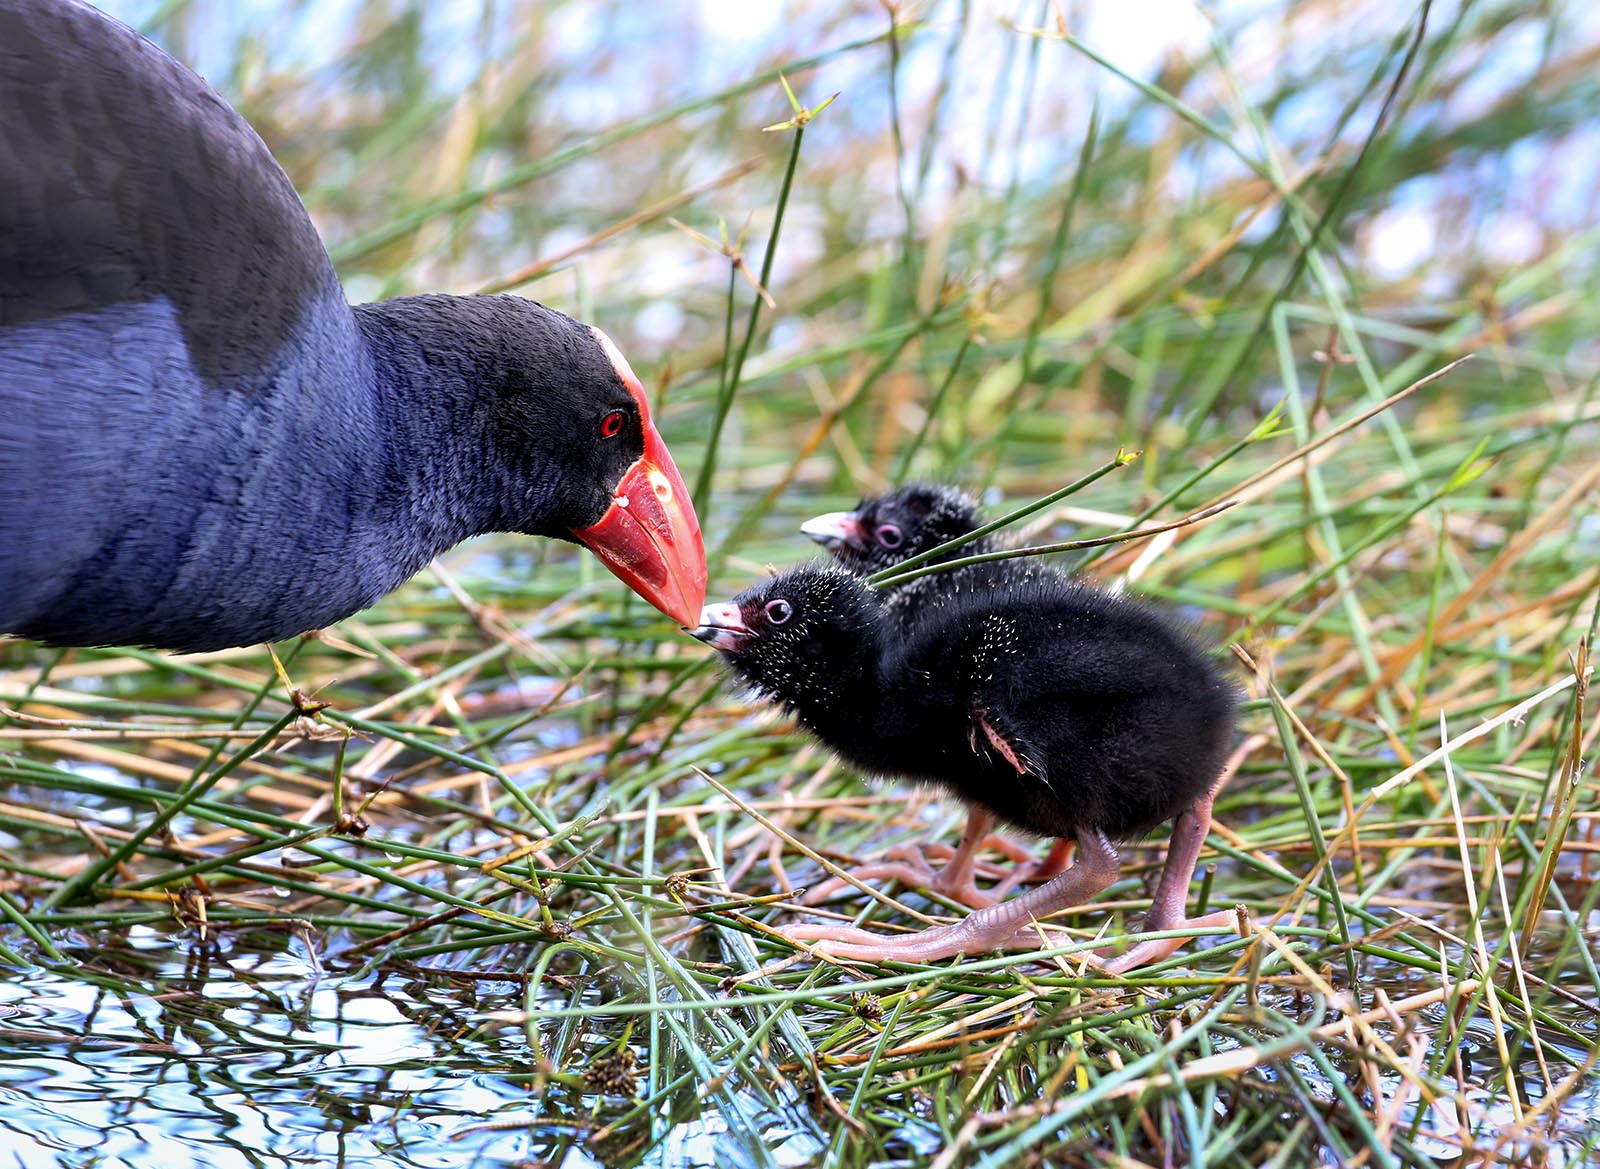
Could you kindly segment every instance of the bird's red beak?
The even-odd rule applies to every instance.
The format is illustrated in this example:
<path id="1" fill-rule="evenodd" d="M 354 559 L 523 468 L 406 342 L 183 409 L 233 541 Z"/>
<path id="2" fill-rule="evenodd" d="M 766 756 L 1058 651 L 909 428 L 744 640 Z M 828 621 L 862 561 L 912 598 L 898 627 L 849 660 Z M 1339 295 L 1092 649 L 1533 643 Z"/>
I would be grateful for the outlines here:
<path id="1" fill-rule="evenodd" d="M 638 406 L 643 433 L 643 450 L 640 458 L 625 471 L 614 490 L 613 503 L 596 524 L 573 532 L 573 536 L 597 555 L 608 569 L 663 613 L 686 627 L 696 624 L 706 593 L 707 571 L 702 535 L 688 492 L 664 442 L 652 423 L 641 385 L 620 353 L 598 328 L 596 334 Z"/>

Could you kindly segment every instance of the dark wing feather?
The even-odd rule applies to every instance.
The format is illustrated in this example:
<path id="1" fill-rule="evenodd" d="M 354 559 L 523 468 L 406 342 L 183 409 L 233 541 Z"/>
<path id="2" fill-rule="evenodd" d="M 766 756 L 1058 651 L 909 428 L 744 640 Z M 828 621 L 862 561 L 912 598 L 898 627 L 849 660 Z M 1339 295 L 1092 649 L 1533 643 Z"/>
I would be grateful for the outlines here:
<path id="1" fill-rule="evenodd" d="M 251 386 L 263 378 L 307 305 L 338 285 L 327 254 L 289 179 L 251 127 L 200 78 L 132 31 L 77 0 L 0 0 L 0 326 L 27 324 L 119 304 L 166 299 L 174 306 L 195 371 L 210 385 Z"/>

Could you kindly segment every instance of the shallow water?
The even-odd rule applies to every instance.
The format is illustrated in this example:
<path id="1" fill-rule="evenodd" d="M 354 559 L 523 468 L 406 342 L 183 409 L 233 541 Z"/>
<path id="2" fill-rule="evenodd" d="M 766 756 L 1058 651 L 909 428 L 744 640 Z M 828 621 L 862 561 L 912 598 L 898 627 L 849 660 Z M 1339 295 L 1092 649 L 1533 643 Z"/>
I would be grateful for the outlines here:
<path id="1" fill-rule="evenodd" d="M 510 982 L 439 991 L 413 983 L 328 977 L 294 954 L 221 956 L 201 965 L 177 961 L 168 939 L 151 937 L 165 951 L 140 992 L 36 971 L 0 982 L 0 1001 L 7 1016 L 0 1042 L 0 1145 L 10 1166 L 207 1166 L 394 1165 L 397 1147 L 415 1165 L 511 1164 L 530 1153 L 528 1134 L 482 1130 L 482 1119 L 510 1107 L 526 1092 L 490 1073 L 490 1068 L 514 1069 L 525 1056 L 525 1043 L 515 1030 L 460 1037 L 441 1033 L 440 1024 L 481 1010 L 521 1006 L 518 988 Z"/>
<path id="2" fill-rule="evenodd" d="M 630 1105 L 629 1099 L 559 1086 L 545 1092 L 530 1086 L 539 1061 L 522 1028 L 490 1017 L 525 1006 L 517 980 L 465 980 L 442 971 L 436 977 L 335 975 L 324 970 L 295 942 L 279 953 L 235 949 L 226 941 L 203 948 L 165 932 L 134 930 L 127 950 L 63 950 L 81 968 L 70 975 L 37 968 L 0 979 L 0 1167 L 216 1169 L 304 1166 L 523 1166 L 548 1162 L 578 1168 L 608 1164 L 613 1148 L 587 1138 Z M 737 1094 L 741 1123 L 730 1126 L 713 1103 L 669 1128 L 646 1122 L 661 1138 L 643 1164 L 681 1166 L 808 1165 L 822 1148 L 822 1136 L 799 1106 L 779 1116 L 750 1094 Z M 765 1147 L 751 1150 L 733 1133 L 760 1131 Z M 583 1033 L 579 1044 L 596 1049 L 604 1036 Z"/>
<path id="3" fill-rule="evenodd" d="M 672 1119 L 658 1114 L 609 1139 L 589 1139 L 630 1107 L 624 1096 L 598 1096 L 584 1088 L 537 1085 L 538 1058 L 520 1025 L 501 1020 L 525 1006 L 517 980 L 465 980 L 454 974 L 361 976 L 328 972 L 295 940 L 278 950 L 246 948 L 244 937 L 201 947 L 173 932 L 135 929 L 121 949 L 82 947 L 68 953 L 75 970 L 13 972 L 0 983 L 0 1166 L 11 1168 L 179 1169 L 312 1166 L 602 1166 L 642 1137 L 651 1150 L 639 1164 L 677 1167 L 767 1165 L 787 1169 L 815 1163 L 827 1140 L 805 1100 L 791 1099 L 781 1112 L 738 1088 Z M 1596 1140 L 1600 1077 L 1590 1076 L 1579 1085 L 1537 1148 L 1501 1150 L 1549 1166 L 1579 1165 Z M 1473 1082 L 1491 1078 L 1497 1061 L 1495 1038 L 1483 1017 L 1471 1021 L 1464 1044 L 1465 1093 L 1511 1126 L 1510 1103 L 1490 1101 Z M 904 1128 L 892 1144 L 918 1162 L 936 1154 L 942 1143 L 936 1126 Z M 1314 1060 L 1291 1056 L 1298 1076 L 1333 1108 L 1337 1096 Z M 1449 1130 L 1449 1119 L 1424 1115 L 1417 1151 L 1449 1160 L 1451 1146 L 1425 1134 Z M 1294 1019 L 1311 1003 L 1277 991 L 1262 998 L 1262 1006 Z M 598 1025 L 576 1035 L 577 1066 L 609 1040 Z M 1523 1051 L 1524 1082 L 1537 1105 L 1538 1072 L 1531 1053 Z M 1447 1029 L 1441 1008 L 1425 1013 L 1424 1033 L 1437 1037 Z M 1546 1054 L 1581 1065 L 1585 1054 L 1571 1045 L 1558 1053 L 1546 1039 Z M 1407 1124 L 1428 1106 L 1415 1101 L 1399 1117 Z M 760 1133 L 762 1147 L 752 1148 L 738 1133 Z M 550 1005 L 570 1004 L 569 993 L 552 991 Z M 727 1106 L 743 1114 L 730 1125 Z"/>

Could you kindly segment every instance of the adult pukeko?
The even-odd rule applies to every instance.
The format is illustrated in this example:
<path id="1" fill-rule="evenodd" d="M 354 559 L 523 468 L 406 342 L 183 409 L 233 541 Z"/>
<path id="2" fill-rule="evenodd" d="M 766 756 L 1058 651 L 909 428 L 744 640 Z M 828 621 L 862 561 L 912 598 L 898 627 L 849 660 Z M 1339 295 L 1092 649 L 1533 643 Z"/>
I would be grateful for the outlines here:
<path id="1" fill-rule="evenodd" d="M 1140 836 L 1168 819 L 1176 821 L 1168 857 L 1146 924 L 1152 931 L 1229 923 L 1231 911 L 1185 919 L 1186 892 L 1209 825 L 1212 795 L 1222 780 L 1239 698 L 1238 690 L 1172 621 L 1143 605 L 1077 584 L 1057 573 L 997 573 L 987 588 L 953 595 L 904 624 L 894 621 L 877 595 L 852 574 L 835 567 L 807 566 L 784 573 L 723 604 L 706 607 L 694 635 L 719 650 L 738 679 L 792 711 L 802 725 L 846 760 L 867 772 L 941 786 L 975 807 L 1037 834 L 1074 839 L 1077 847 L 1072 865 L 1038 888 L 977 910 L 958 923 L 894 939 L 852 927 L 804 925 L 786 931 L 795 940 L 820 941 L 832 955 L 859 959 L 921 961 L 1040 943 L 1033 921 L 1082 902 L 1112 883 L 1120 872 L 1116 842 Z M 1155 940 L 1096 956 L 1103 967 L 1123 971 L 1170 954 L 1182 940 Z"/>
<path id="2" fill-rule="evenodd" d="M 321 627 L 367 606 L 459 540 L 488 531 L 512 531 L 582 542 L 648 601 L 683 624 L 692 624 L 704 598 L 705 558 L 694 510 L 630 366 L 602 332 L 517 296 L 416 296 L 351 307 L 293 186 L 249 125 L 197 76 L 128 29 L 76 0 L 0 0 L 0 631 L 64 645 L 135 643 L 191 651 L 254 643 Z"/>

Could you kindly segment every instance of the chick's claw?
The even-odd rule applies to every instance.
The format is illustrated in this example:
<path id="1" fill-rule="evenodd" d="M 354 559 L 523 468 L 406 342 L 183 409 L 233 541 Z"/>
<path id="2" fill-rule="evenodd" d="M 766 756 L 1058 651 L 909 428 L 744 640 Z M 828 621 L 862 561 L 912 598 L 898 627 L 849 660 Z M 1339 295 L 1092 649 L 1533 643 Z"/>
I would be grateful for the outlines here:
<path id="1" fill-rule="evenodd" d="M 851 926 L 814 924 L 793 926 L 780 931 L 791 941 L 812 947 L 819 955 L 856 961 L 881 962 L 928 963 L 964 954 L 979 954 L 1007 950 L 1037 950 L 1041 944 L 1040 930 L 1036 927 L 1017 932 L 1008 938 L 1001 934 L 996 941 L 990 932 L 972 928 L 973 915 L 952 925 L 933 927 L 909 934 L 888 937 Z M 1050 938 L 1048 944 L 1068 940 L 1065 934 Z"/>
<path id="2" fill-rule="evenodd" d="M 1091 962 L 1107 973 L 1120 974 L 1161 961 L 1175 953 L 1193 939 L 1187 935 L 1167 938 L 1154 938 L 1134 942 L 1130 945 L 1105 947 L 1095 951 L 1090 957 Z M 1227 910 L 1182 920 L 1159 926 L 1146 922 L 1146 929 L 1161 930 L 1213 929 L 1219 927 L 1236 927 L 1238 923 L 1238 910 Z"/>

